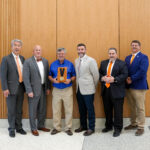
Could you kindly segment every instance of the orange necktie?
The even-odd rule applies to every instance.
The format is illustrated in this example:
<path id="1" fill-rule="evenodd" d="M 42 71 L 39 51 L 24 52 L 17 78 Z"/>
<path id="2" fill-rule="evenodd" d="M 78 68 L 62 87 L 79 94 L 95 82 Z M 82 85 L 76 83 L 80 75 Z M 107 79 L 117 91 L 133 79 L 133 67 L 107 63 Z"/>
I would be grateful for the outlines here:
<path id="1" fill-rule="evenodd" d="M 135 56 L 133 53 L 130 61 L 130 63 L 131 65 L 133 61 L 135 57 Z"/>
<path id="2" fill-rule="evenodd" d="M 113 62 L 111 61 L 109 64 L 107 74 L 108 77 L 111 76 L 111 70 Z M 110 87 L 110 83 L 106 83 L 106 87 L 109 88 Z"/>
<path id="3" fill-rule="evenodd" d="M 22 76 L 21 68 L 19 63 L 18 56 L 16 58 L 17 67 L 19 76 L 19 82 L 21 83 L 23 81 Z"/>

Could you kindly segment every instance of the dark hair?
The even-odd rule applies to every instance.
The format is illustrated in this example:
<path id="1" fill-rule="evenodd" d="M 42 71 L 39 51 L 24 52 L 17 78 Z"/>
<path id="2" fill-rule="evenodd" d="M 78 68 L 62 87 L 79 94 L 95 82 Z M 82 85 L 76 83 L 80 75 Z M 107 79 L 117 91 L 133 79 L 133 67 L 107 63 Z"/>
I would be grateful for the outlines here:
<path id="1" fill-rule="evenodd" d="M 137 40 L 133 40 L 131 43 L 132 46 L 132 43 L 138 43 L 139 46 L 141 46 L 141 45 L 140 41 Z"/>
<path id="2" fill-rule="evenodd" d="M 77 47 L 84 46 L 86 50 L 86 45 L 82 43 L 79 43 L 77 46 Z"/>
<path id="3" fill-rule="evenodd" d="M 112 47 L 108 49 L 108 51 L 113 50 L 117 53 L 117 49 Z"/>

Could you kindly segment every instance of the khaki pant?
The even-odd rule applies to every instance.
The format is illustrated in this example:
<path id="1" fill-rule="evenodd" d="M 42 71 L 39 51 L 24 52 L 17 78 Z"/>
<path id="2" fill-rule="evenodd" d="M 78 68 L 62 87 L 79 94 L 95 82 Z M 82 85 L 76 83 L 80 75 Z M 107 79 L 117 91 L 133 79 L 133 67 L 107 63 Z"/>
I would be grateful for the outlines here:
<path id="1" fill-rule="evenodd" d="M 53 118 L 53 126 L 56 130 L 60 131 L 61 129 L 61 115 L 62 101 L 64 105 L 65 115 L 65 130 L 67 130 L 71 128 L 72 126 L 72 122 L 73 106 L 73 92 L 72 87 L 70 87 L 63 89 L 59 89 L 54 87 L 52 93 L 53 98 L 52 99 Z"/>
<path id="2" fill-rule="evenodd" d="M 146 90 L 139 90 L 130 89 L 126 90 L 127 101 L 128 101 L 130 107 L 131 113 L 131 125 L 135 126 L 137 125 L 139 129 L 143 129 L 144 128 L 145 120 L 145 98 Z"/>

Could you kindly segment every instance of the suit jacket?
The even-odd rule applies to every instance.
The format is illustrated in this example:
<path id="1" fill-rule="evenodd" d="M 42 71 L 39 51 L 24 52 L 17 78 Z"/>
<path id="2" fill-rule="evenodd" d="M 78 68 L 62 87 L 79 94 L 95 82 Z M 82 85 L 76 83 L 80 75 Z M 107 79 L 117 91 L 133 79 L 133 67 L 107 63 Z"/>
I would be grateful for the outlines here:
<path id="1" fill-rule="evenodd" d="M 125 81 L 128 76 L 128 70 L 125 62 L 118 59 L 116 59 L 115 63 L 112 69 L 111 76 L 113 76 L 115 78 L 115 82 L 114 83 L 110 83 L 110 87 L 109 87 L 111 91 L 112 96 L 114 99 L 123 98 L 125 95 Z M 107 84 L 103 81 L 101 81 L 101 78 L 106 75 L 107 75 L 107 68 L 109 61 L 109 59 L 107 60 L 102 61 L 100 67 L 99 72 L 100 76 L 101 88 L 101 95 L 103 95 L 104 91 L 105 87 L 106 88 L 105 84 Z"/>
<path id="2" fill-rule="evenodd" d="M 1 81 L 2 89 L 3 91 L 8 89 L 10 92 L 10 94 L 14 94 L 13 95 L 17 93 L 18 88 L 19 84 L 19 76 L 16 63 L 14 57 L 12 53 L 7 56 L 3 57 L 1 64 Z M 24 58 L 23 56 L 19 55 L 20 59 L 23 65 L 25 59 Z"/>
<path id="3" fill-rule="evenodd" d="M 41 77 L 39 69 L 35 59 L 33 55 L 32 57 L 26 60 L 23 67 L 23 78 L 25 86 L 26 92 L 27 93 L 33 92 L 34 94 L 34 96 L 40 96 L 41 92 Z M 46 95 L 46 90 L 49 89 L 50 89 L 50 82 L 48 78 L 49 66 L 48 61 L 44 58 L 42 58 L 42 60 L 44 68 L 44 79 L 45 89 L 45 93 Z"/>
<path id="4" fill-rule="evenodd" d="M 96 63 L 95 59 L 92 58 L 86 55 L 85 55 L 82 60 L 82 62 L 80 68 L 80 77 L 79 75 L 78 68 L 80 59 L 78 57 L 75 61 L 76 77 L 76 88 L 77 86 L 76 90 L 77 92 L 78 86 L 79 86 L 81 94 L 85 95 L 94 94 L 96 90 L 96 86 L 98 82 L 99 76 L 97 63 Z"/>
<path id="5" fill-rule="evenodd" d="M 125 60 L 126 63 L 128 68 L 129 76 L 130 78 L 131 76 L 132 83 L 129 85 L 127 85 L 127 88 L 138 89 L 148 89 L 147 76 L 147 72 L 149 64 L 149 62 L 148 57 L 140 52 L 135 56 L 135 57 L 132 63 L 133 64 L 130 64 L 130 60 L 132 56 L 132 55 L 127 56 Z"/>

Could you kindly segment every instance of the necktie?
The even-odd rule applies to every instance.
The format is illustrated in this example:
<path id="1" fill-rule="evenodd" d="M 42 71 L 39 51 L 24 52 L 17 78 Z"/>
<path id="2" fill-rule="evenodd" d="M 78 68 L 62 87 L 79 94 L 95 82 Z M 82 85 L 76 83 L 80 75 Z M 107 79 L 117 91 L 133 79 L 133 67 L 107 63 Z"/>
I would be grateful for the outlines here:
<path id="1" fill-rule="evenodd" d="M 16 58 L 17 67 L 19 76 L 19 82 L 21 83 L 23 81 L 22 76 L 21 68 L 19 62 L 18 55 Z"/>
<path id="2" fill-rule="evenodd" d="M 130 61 L 130 63 L 131 65 L 133 61 L 135 57 L 135 56 L 133 53 Z"/>
<path id="3" fill-rule="evenodd" d="M 37 62 L 42 61 L 42 58 L 38 58 L 40 59 L 37 59 Z"/>
<path id="4" fill-rule="evenodd" d="M 111 76 L 111 70 L 113 62 L 111 61 L 109 64 L 107 72 L 107 75 L 108 77 Z M 106 83 L 106 87 L 109 88 L 110 87 L 110 83 Z"/>
<path id="5" fill-rule="evenodd" d="M 80 73 L 81 61 L 83 60 L 79 59 L 78 72 L 80 77 Z"/>

